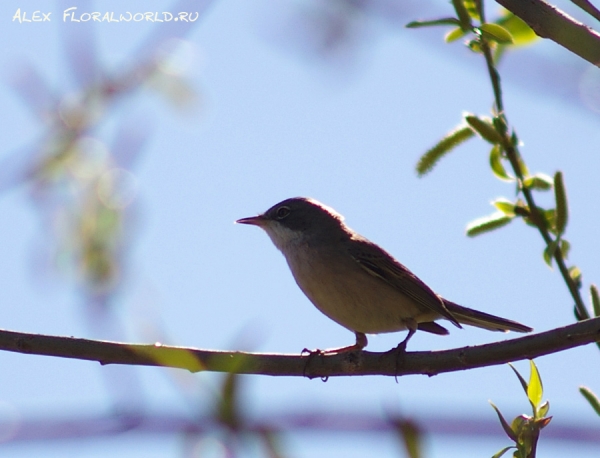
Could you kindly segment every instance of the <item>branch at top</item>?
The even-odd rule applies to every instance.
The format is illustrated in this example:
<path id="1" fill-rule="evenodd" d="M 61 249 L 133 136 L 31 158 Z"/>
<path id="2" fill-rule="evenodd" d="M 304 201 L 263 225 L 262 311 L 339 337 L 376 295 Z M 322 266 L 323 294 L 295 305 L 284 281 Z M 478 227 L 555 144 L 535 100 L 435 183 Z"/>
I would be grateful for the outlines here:
<path id="1" fill-rule="evenodd" d="M 549 38 L 584 59 L 595 65 L 600 67 L 600 34 L 589 27 L 577 21 L 560 10 L 542 0 L 495 0 L 525 22 L 542 38 Z"/>

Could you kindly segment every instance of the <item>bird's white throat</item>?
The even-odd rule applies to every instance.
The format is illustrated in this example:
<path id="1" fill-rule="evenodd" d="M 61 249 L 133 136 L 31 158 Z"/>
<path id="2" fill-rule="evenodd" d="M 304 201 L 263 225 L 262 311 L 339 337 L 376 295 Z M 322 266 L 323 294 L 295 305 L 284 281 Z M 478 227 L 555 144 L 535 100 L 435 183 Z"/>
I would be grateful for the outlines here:
<path id="1" fill-rule="evenodd" d="M 296 231 L 288 228 L 277 222 L 264 226 L 264 229 L 274 244 L 286 257 L 288 250 L 305 242 L 305 235 L 300 231 Z"/>

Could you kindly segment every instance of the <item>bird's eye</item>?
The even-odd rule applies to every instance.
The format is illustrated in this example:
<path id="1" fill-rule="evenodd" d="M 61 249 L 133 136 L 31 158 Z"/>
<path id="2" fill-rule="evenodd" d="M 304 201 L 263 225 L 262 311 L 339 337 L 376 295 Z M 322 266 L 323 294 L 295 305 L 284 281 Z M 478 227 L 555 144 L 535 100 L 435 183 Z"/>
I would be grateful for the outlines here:
<path id="1" fill-rule="evenodd" d="M 283 219 L 288 216 L 290 212 L 290 208 L 286 206 L 283 206 L 278 208 L 275 215 L 277 219 Z"/>

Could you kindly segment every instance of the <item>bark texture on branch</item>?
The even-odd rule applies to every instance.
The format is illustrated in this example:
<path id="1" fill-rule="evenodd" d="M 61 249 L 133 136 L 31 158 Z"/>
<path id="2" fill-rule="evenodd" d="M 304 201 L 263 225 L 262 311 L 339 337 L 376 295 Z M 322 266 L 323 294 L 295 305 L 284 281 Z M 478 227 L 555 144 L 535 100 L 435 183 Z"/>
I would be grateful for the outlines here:
<path id="1" fill-rule="evenodd" d="M 600 34 L 589 27 L 577 21 L 560 10 L 542 0 L 495 0 L 501 5 L 526 22 L 540 37 L 550 39 L 596 66 L 600 66 Z"/>
<path id="2" fill-rule="evenodd" d="M 553 330 L 501 342 L 441 351 L 407 352 L 398 361 L 396 352 L 379 353 L 364 351 L 322 356 L 248 353 L 242 352 L 230 352 L 168 346 L 160 344 L 131 344 L 66 337 L 49 336 L 0 330 L 0 350 L 22 353 L 94 361 L 104 364 L 116 364 L 158 366 L 184 369 L 192 372 L 207 371 L 283 376 L 329 377 L 334 376 L 376 375 L 399 376 L 413 374 L 435 375 L 441 373 L 471 369 L 537 357 L 600 341 L 600 318 L 595 318 Z"/>

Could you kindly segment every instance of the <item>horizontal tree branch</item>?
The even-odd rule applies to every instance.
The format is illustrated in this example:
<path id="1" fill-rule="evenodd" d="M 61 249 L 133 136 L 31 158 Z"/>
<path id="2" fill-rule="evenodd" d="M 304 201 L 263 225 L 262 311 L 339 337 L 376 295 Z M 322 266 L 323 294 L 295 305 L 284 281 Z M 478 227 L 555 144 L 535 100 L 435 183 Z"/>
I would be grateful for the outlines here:
<path id="1" fill-rule="evenodd" d="M 584 59 L 595 65 L 600 67 L 600 34 L 589 27 L 577 21 L 552 5 L 542 0 L 495 0 L 501 5 L 523 20 L 542 38 L 549 38 Z"/>
<path id="2" fill-rule="evenodd" d="M 215 351 L 190 348 L 167 346 L 158 343 L 151 345 L 122 343 L 75 338 L 40 335 L 0 330 L 0 350 L 30 354 L 96 361 L 103 365 L 114 364 L 158 366 L 185 369 L 192 372 L 209 371 L 278 376 L 299 376 L 316 377 L 374 375 L 399 376 L 413 374 L 425 374 L 431 376 L 436 374 L 477 368 L 537 357 L 600 341 L 600 318 L 595 318 L 553 330 L 501 342 L 441 351 L 406 352 L 397 364 L 397 354 L 393 352 L 380 353 L 364 351 L 327 355 L 294 355 Z"/>

